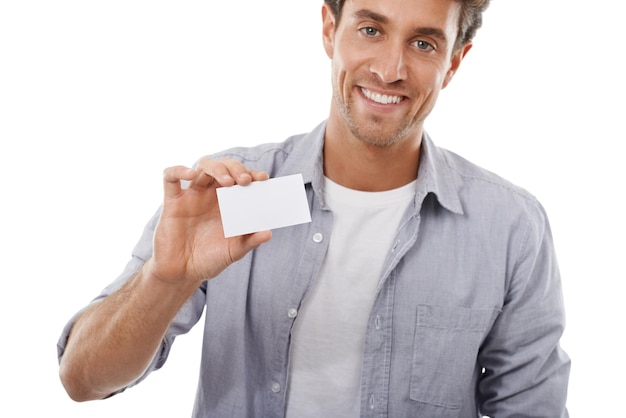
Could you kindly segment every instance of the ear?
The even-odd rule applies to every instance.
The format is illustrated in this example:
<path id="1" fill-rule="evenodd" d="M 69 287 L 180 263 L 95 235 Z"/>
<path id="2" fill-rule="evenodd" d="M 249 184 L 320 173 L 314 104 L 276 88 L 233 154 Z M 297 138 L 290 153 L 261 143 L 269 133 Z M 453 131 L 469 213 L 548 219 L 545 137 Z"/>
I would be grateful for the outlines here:
<path id="1" fill-rule="evenodd" d="M 462 61 L 473 45 L 470 41 L 464 45 L 453 53 L 451 60 L 450 67 L 447 72 L 442 85 L 442 88 L 444 88 L 449 84 L 460 65 Z"/>
<path id="2" fill-rule="evenodd" d="M 325 2 L 322 8 L 323 30 L 323 40 L 324 48 L 328 57 L 332 59 L 333 58 L 334 46 L 335 24 L 335 16 L 332 10 L 328 4 Z"/>

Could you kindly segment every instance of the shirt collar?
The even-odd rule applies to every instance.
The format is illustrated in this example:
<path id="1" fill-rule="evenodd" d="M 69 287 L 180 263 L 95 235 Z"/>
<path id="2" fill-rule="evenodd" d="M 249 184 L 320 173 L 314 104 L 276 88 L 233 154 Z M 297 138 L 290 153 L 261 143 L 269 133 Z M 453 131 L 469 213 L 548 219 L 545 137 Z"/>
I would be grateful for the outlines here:
<path id="1" fill-rule="evenodd" d="M 323 149 L 324 135 L 326 127 L 326 121 L 323 121 L 309 133 L 293 138 L 292 148 L 289 157 L 279 171 L 276 176 L 301 173 L 305 184 L 313 184 L 315 191 L 318 192 L 323 180 Z"/>
<path id="2" fill-rule="evenodd" d="M 431 193 L 435 195 L 440 205 L 457 214 L 464 214 L 458 192 L 458 185 L 459 177 L 450 167 L 441 149 L 437 147 L 427 133 L 423 133 L 416 189 L 415 207 L 419 209 L 427 195 Z M 280 171 L 284 173 L 302 172 L 304 184 L 311 184 L 317 196 L 323 200 L 323 145 L 326 126 L 325 120 L 309 133 L 297 139 L 290 156 Z M 297 146 L 301 143 L 305 146 Z"/>
<path id="3" fill-rule="evenodd" d="M 441 205 L 452 212 L 459 214 L 463 214 L 463 210 L 458 191 L 460 178 L 451 168 L 446 159 L 443 150 L 436 146 L 428 134 L 424 133 L 422 140 L 420 159 L 420 163 L 418 171 L 416 202 L 417 207 L 421 207 L 421 203 L 426 196 L 430 193 L 434 194 Z"/>

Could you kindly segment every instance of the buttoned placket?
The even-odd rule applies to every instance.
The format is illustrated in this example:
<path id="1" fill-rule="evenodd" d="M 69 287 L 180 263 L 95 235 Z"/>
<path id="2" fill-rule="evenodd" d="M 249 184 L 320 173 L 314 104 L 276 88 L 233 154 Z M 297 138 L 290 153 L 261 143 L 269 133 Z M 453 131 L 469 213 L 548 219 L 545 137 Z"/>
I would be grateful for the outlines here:
<path id="1" fill-rule="evenodd" d="M 301 252 L 301 259 L 297 261 L 299 263 L 298 272 L 294 278 L 294 290 L 287 302 L 283 321 L 280 325 L 280 331 L 277 337 L 279 341 L 276 346 L 280 348 L 275 353 L 272 364 L 272 378 L 269 389 L 270 393 L 268 397 L 268 409 L 274 417 L 283 417 L 286 409 L 289 366 L 288 360 L 290 348 L 289 344 L 291 331 L 294 322 L 297 318 L 301 303 L 312 282 L 317 276 L 327 249 L 328 238 L 332 227 L 332 212 L 324 210 L 314 203 L 312 211 L 312 221 L 308 226 L 308 233 L 304 238 L 304 242 Z M 309 197 L 312 198 L 312 191 L 308 189 Z"/>
<path id="2" fill-rule="evenodd" d="M 365 338 L 361 387 L 361 417 L 387 417 L 388 410 L 389 378 L 391 363 L 393 323 L 392 324 L 396 279 L 396 266 L 402 258 L 416 241 L 420 220 L 419 215 L 413 214 L 401 226 L 390 250 L 370 316 L 369 324 Z"/>

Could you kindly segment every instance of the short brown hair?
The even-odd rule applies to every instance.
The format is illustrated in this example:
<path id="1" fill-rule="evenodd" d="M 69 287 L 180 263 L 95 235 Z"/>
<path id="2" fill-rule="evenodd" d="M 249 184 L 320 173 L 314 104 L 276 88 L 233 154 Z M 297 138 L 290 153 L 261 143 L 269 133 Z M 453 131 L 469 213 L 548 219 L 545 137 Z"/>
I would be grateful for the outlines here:
<path id="1" fill-rule="evenodd" d="M 461 12 L 457 36 L 454 49 L 458 49 L 473 39 L 477 31 L 482 25 L 482 15 L 489 5 L 490 0 L 457 0 L 461 5 Z M 331 8 L 336 18 L 338 25 L 341 15 L 341 13 L 345 0 L 324 0 Z"/>

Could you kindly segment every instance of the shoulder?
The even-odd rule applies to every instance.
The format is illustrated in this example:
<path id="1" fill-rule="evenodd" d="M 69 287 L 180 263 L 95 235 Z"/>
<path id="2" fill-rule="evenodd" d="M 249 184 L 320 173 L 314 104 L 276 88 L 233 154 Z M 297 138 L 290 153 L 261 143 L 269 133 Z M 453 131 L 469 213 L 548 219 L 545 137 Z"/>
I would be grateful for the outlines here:
<path id="1" fill-rule="evenodd" d="M 465 182 L 473 184 L 477 187 L 489 189 L 500 189 L 506 193 L 512 193 L 518 195 L 523 199 L 536 200 L 535 196 L 530 193 L 530 192 L 488 169 L 478 165 L 451 151 L 443 148 L 438 148 L 445 162 L 449 169 Z"/>
<path id="2" fill-rule="evenodd" d="M 438 148 L 444 162 L 455 180 L 456 188 L 465 211 L 478 212 L 485 216 L 494 219 L 516 219 L 520 221 L 524 219 L 537 227 L 545 223 L 547 219 L 544 209 L 536 196 L 526 189 L 485 168 L 480 166 L 449 150 Z"/>
<path id="3" fill-rule="evenodd" d="M 232 158 L 244 162 L 252 163 L 269 159 L 271 160 L 287 158 L 300 144 L 301 139 L 306 135 L 301 134 L 292 136 L 281 142 L 266 143 L 248 147 L 235 147 L 227 149 L 208 156 L 215 159 L 226 158 Z"/>
<path id="4" fill-rule="evenodd" d="M 252 147 L 234 147 L 207 157 L 215 159 L 230 158 L 240 161 L 250 169 L 266 171 L 272 177 L 300 173 L 307 179 L 311 178 L 317 167 L 319 171 L 325 128 L 325 120 L 309 133 L 293 135 L 281 142 L 260 144 Z"/>
<path id="5" fill-rule="evenodd" d="M 458 179 L 462 186 L 471 188 L 475 192 L 480 190 L 488 194 L 501 194 L 510 195 L 534 205 L 537 203 L 537 198 L 528 190 L 510 181 L 488 169 L 478 165 L 451 151 L 442 148 L 438 148 L 447 166 Z"/>
<path id="6" fill-rule="evenodd" d="M 241 162 L 250 169 L 255 170 L 259 170 L 267 172 L 271 177 L 288 174 L 284 172 L 285 169 L 301 171 L 310 164 L 314 152 L 310 151 L 314 146 L 315 139 L 309 134 L 300 134 L 292 136 L 281 142 L 265 143 L 248 147 L 234 147 L 212 154 L 202 157 L 217 160 L 224 158 L 230 158 Z"/>

